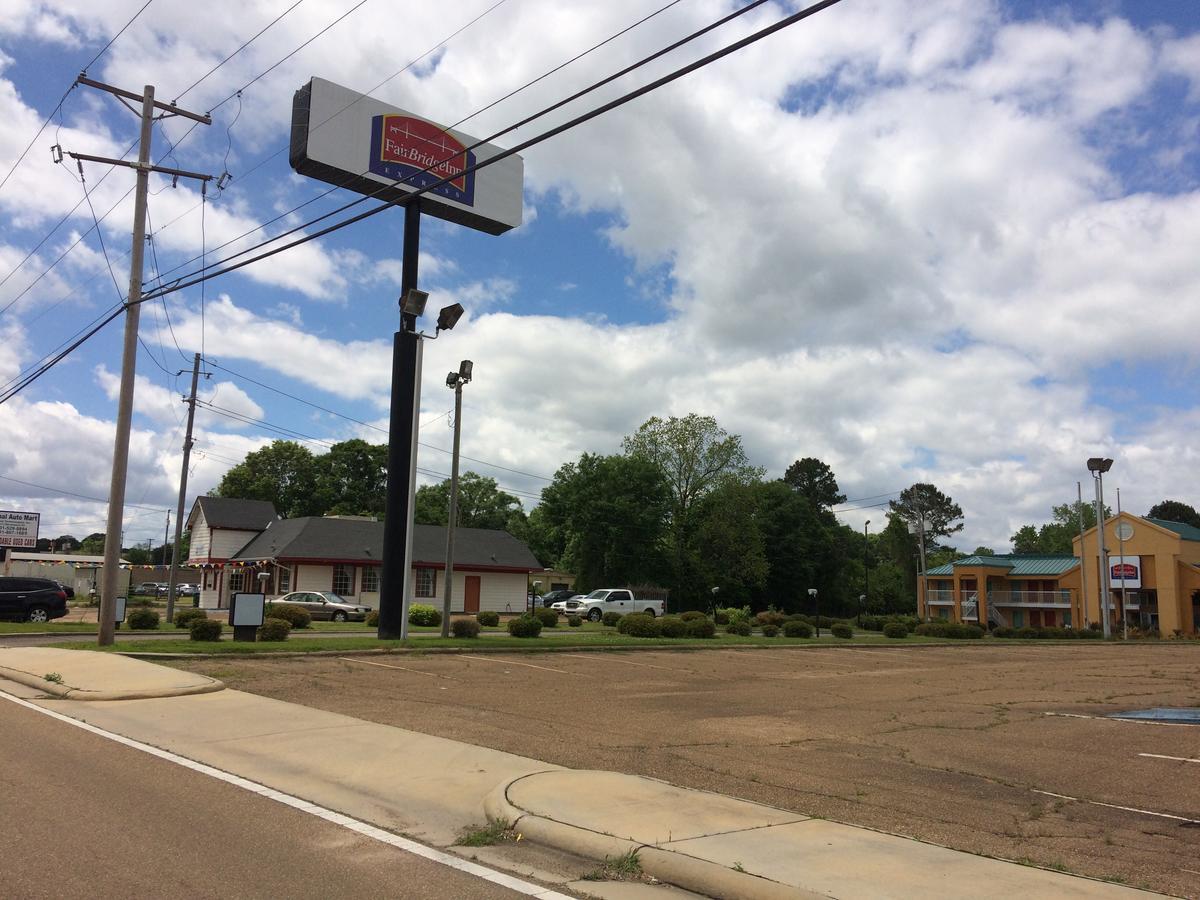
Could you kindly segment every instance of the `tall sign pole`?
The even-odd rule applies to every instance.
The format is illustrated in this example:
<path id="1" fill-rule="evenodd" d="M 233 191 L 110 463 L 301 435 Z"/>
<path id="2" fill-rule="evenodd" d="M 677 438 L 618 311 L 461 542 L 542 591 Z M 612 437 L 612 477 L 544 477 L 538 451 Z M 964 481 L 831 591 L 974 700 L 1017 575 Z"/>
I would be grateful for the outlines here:
<path id="1" fill-rule="evenodd" d="M 452 450 L 452 466 L 448 513 L 445 579 L 443 594 L 442 638 L 449 637 L 449 624 L 453 583 L 454 563 L 455 532 L 457 520 L 457 511 L 460 453 L 462 398 L 462 391 L 465 380 L 461 367 L 459 372 L 451 372 L 447 382 L 453 382 L 455 394 L 454 431 Z"/>
<path id="2" fill-rule="evenodd" d="M 1118 523 L 1116 529 L 1119 545 L 1119 553 L 1121 560 L 1120 570 L 1121 574 L 1121 602 L 1120 606 L 1123 628 L 1123 639 L 1128 640 L 1128 617 L 1127 612 L 1128 604 L 1126 587 L 1125 582 L 1124 535 L 1121 519 L 1122 512 L 1120 494 L 1121 489 L 1117 488 L 1117 511 Z"/>
<path id="3" fill-rule="evenodd" d="M 1111 635 L 1109 587 L 1108 583 L 1109 577 L 1103 511 L 1102 474 L 1098 472 L 1094 474 L 1095 482 L 1095 506 L 1097 525 L 1098 557 L 1100 581 L 1099 589 L 1100 593 L 1100 608 L 1102 620 L 1104 638 L 1108 639 Z"/>
<path id="4" fill-rule="evenodd" d="M 1077 509 L 1080 539 L 1080 565 L 1083 626 L 1086 630 L 1089 626 L 1088 599 L 1086 571 L 1087 567 L 1084 546 L 1084 524 L 1081 482 L 1077 481 Z"/>
<path id="5" fill-rule="evenodd" d="M 195 352 L 190 393 L 185 401 L 188 405 L 186 429 L 182 452 L 182 462 L 180 482 L 176 513 L 176 523 L 173 550 L 169 573 L 166 618 L 168 623 L 173 622 L 180 554 L 183 520 L 191 451 L 193 444 L 193 429 L 201 355 Z"/>

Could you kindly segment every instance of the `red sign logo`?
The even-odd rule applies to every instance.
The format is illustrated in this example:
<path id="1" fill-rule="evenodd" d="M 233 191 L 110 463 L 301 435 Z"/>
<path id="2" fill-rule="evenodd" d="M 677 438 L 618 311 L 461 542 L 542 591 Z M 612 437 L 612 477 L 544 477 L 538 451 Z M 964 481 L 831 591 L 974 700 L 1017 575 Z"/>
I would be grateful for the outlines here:
<path id="1" fill-rule="evenodd" d="M 460 141 L 435 124 L 403 114 L 391 114 L 373 117 L 373 154 L 370 166 L 372 172 L 413 187 L 431 188 L 431 192 L 473 206 L 474 173 L 465 171 L 475 164 L 475 155 Z"/>
<path id="2" fill-rule="evenodd" d="M 1111 565 L 1111 576 L 1112 580 L 1136 580 L 1138 577 L 1138 566 L 1128 563 L 1122 563 Z"/>

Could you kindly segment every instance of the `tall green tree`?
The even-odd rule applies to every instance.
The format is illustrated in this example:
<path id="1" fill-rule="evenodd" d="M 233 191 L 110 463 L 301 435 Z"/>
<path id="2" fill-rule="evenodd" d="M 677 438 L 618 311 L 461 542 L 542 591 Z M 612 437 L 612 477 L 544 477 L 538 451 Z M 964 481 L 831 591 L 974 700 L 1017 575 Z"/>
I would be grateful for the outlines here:
<path id="1" fill-rule="evenodd" d="M 1187 524 L 1200 528 L 1200 512 L 1188 504 L 1173 500 L 1165 500 L 1154 505 L 1146 515 L 1146 517 Z"/>
<path id="2" fill-rule="evenodd" d="M 902 491 L 897 499 L 889 502 L 890 512 L 906 523 L 914 525 L 923 518 L 925 522 L 925 540 L 928 542 L 939 537 L 946 537 L 964 528 L 962 508 L 932 484 L 917 483 Z"/>
<path id="3" fill-rule="evenodd" d="M 694 574 L 693 583 L 680 586 L 684 599 L 693 600 L 711 597 L 713 587 L 719 588 L 717 594 L 721 605 L 745 605 L 761 592 L 765 585 L 769 569 L 763 538 L 757 521 L 758 503 L 757 484 L 744 484 L 731 480 L 712 491 L 701 500 L 697 512 L 696 534 L 691 549 L 689 571 Z"/>
<path id="4" fill-rule="evenodd" d="M 640 457 L 584 454 L 577 462 L 562 466 L 541 494 L 540 513 L 547 527 L 558 530 L 563 547 L 558 565 L 577 574 L 576 588 L 583 589 L 662 581 L 664 570 L 663 547 L 672 496 L 659 465 Z"/>
<path id="5" fill-rule="evenodd" d="M 460 475 L 459 484 L 457 525 L 461 527 L 506 530 L 514 514 L 522 514 L 521 504 L 517 497 L 499 489 L 495 479 L 469 471 Z M 414 520 L 423 524 L 446 525 L 448 521 L 450 485 L 451 480 L 447 479 L 435 485 L 425 485 L 417 490 Z"/>
<path id="6" fill-rule="evenodd" d="M 305 447 L 292 441 L 277 440 L 268 446 L 247 454 L 244 460 L 226 473 L 217 487 L 217 495 L 223 497 L 271 501 L 280 515 L 287 518 L 324 514 L 323 499 L 319 494 L 316 464 L 312 453 Z"/>
<path id="7" fill-rule="evenodd" d="M 80 544 L 78 552 L 84 555 L 103 555 L 106 537 L 105 533 L 96 532 L 85 537 Z"/>
<path id="8" fill-rule="evenodd" d="M 1052 521 L 1040 526 L 1029 524 L 1023 526 L 1011 536 L 1014 553 L 1026 555 L 1058 555 L 1073 553 L 1072 540 L 1079 535 L 1080 512 L 1082 512 L 1084 530 L 1092 528 L 1096 525 L 1095 509 L 1093 504 L 1085 502 L 1081 507 L 1077 500 L 1051 507 Z M 1105 506 L 1104 513 L 1106 519 L 1112 515 L 1111 509 Z"/>
<path id="9" fill-rule="evenodd" d="M 803 495 L 818 509 L 828 510 L 832 507 L 846 502 L 846 496 L 840 492 L 836 478 L 831 468 L 821 460 L 809 456 L 797 460 L 788 466 L 782 480 Z"/>
<path id="10" fill-rule="evenodd" d="M 370 444 L 359 438 L 333 444 L 328 452 L 314 458 L 314 472 L 317 484 L 317 491 L 324 513 L 340 515 L 367 515 L 382 516 L 385 512 L 387 472 L 387 444 Z"/>

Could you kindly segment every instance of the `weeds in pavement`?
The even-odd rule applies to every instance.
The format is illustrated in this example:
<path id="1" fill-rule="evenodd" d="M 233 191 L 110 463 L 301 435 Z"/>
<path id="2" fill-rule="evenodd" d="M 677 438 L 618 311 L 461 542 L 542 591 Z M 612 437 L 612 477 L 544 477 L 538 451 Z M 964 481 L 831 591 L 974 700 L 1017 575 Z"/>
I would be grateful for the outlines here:
<path id="1" fill-rule="evenodd" d="M 636 878 L 642 875 L 642 867 L 636 850 L 632 850 L 618 857 L 606 857 L 603 863 L 595 869 L 583 875 L 583 880 L 595 881 L 612 880 L 628 880 Z"/>
<path id="2" fill-rule="evenodd" d="M 63 676 L 57 672 L 49 672 L 42 677 L 48 682 L 59 684 L 63 684 Z"/>
<path id="3" fill-rule="evenodd" d="M 472 825 L 464 829 L 455 843 L 461 846 L 477 847 L 486 846 L 513 841 L 517 839 L 517 834 L 513 831 L 511 823 L 502 819 L 489 819 L 488 824 L 484 826 Z"/>

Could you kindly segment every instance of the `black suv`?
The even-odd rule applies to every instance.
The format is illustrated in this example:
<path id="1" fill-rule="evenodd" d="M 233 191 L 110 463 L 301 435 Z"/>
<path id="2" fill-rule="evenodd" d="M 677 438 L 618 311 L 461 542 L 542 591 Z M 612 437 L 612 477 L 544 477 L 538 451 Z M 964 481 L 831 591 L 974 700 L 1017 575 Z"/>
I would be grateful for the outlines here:
<path id="1" fill-rule="evenodd" d="M 11 576 L 0 576 L 0 618 L 34 622 L 46 622 L 67 615 L 67 595 L 61 585 L 51 579 Z"/>

